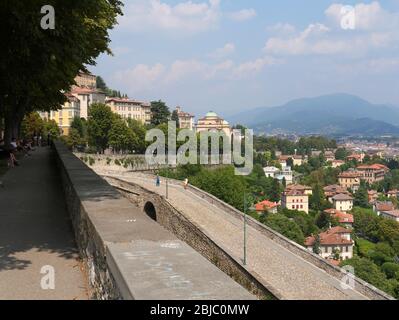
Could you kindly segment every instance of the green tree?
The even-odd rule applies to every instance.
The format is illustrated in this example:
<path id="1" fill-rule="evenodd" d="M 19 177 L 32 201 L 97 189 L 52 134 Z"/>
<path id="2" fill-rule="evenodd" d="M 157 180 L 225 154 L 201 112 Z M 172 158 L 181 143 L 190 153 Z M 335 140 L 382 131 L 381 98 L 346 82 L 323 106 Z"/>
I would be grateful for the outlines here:
<path id="1" fill-rule="evenodd" d="M 349 152 L 344 148 L 338 148 L 335 153 L 335 158 L 338 160 L 344 160 L 345 162 L 346 158 L 350 155 L 350 152 Z"/>
<path id="2" fill-rule="evenodd" d="M 57 139 L 60 137 L 60 129 L 58 125 L 55 120 L 51 120 L 45 119 L 43 123 L 43 136 L 46 137 L 49 135 L 52 140 L 56 140 Z"/>
<path id="3" fill-rule="evenodd" d="M 170 113 L 168 106 L 163 101 L 159 100 L 160 101 L 152 101 L 151 103 L 152 121 L 151 123 L 156 126 L 167 123 L 169 120 L 171 114 Z"/>
<path id="4" fill-rule="evenodd" d="M 320 240 L 320 236 L 318 235 L 315 236 L 315 241 L 312 248 L 313 252 L 313 253 L 317 254 L 317 255 L 321 253 L 320 244 L 321 244 Z"/>
<path id="5" fill-rule="evenodd" d="M 312 196 L 311 194 L 310 201 L 310 205 L 311 209 L 318 211 L 322 210 L 325 199 L 324 198 L 324 192 L 322 188 L 319 184 L 316 184 L 313 189 Z"/>
<path id="6" fill-rule="evenodd" d="M 127 122 L 128 126 L 133 132 L 136 138 L 134 142 L 133 148 L 134 152 L 140 154 L 144 154 L 148 145 L 148 144 L 145 140 L 146 133 L 146 129 L 144 125 L 141 122 L 134 119 L 128 119 Z"/>
<path id="7" fill-rule="evenodd" d="M 114 115 L 110 130 L 108 134 L 108 141 L 109 145 L 113 150 L 115 152 L 121 152 L 132 151 L 133 147 L 137 144 L 137 138 L 131 129 L 127 125 L 125 121 L 119 116 Z"/>
<path id="8" fill-rule="evenodd" d="M 277 179 L 273 179 L 273 180 L 270 191 L 269 196 L 270 201 L 278 202 L 281 198 L 281 194 L 282 190 L 281 185 Z"/>
<path id="9" fill-rule="evenodd" d="M 92 104 L 89 110 L 88 131 L 88 139 L 89 145 L 96 148 L 98 152 L 103 153 L 108 146 L 108 135 L 111 128 L 114 115 L 109 106 L 102 104 Z"/>
<path id="10" fill-rule="evenodd" d="M 108 89 L 108 88 L 105 82 L 101 76 L 97 76 L 96 79 L 96 87 L 99 89 L 104 91 L 105 93 Z"/>
<path id="11" fill-rule="evenodd" d="M 368 199 L 368 191 L 366 186 L 362 183 L 359 188 L 356 192 L 354 196 L 354 206 L 362 207 L 363 208 L 370 208 L 370 205 Z"/>
<path id="12" fill-rule="evenodd" d="M 172 112 L 171 119 L 171 120 L 176 122 L 177 129 L 178 128 L 180 128 L 179 118 L 177 110 L 175 110 Z"/>
<path id="13" fill-rule="evenodd" d="M 42 134 L 44 127 L 44 122 L 40 116 L 37 112 L 33 112 L 31 113 L 30 113 L 25 116 L 21 126 L 22 130 L 22 135 L 27 138 L 31 138 L 35 135 L 37 135 Z M 16 138 L 18 137 L 13 137 Z"/>
<path id="14" fill-rule="evenodd" d="M 281 214 L 270 214 L 272 215 L 267 215 L 264 221 L 265 224 L 274 230 L 280 233 L 298 244 L 303 245 L 305 240 L 305 238 L 299 226 L 294 222 L 285 216 Z"/>
<path id="15" fill-rule="evenodd" d="M 0 2 L 0 33 L 3 43 L 7 44 L 6 50 L 0 51 L 0 114 L 5 118 L 5 140 L 8 145 L 12 137 L 18 138 L 21 130 L 21 124 L 25 115 L 36 110 L 50 111 L 58 109 L 67 100 L 63 92 L 69 90 L 77 73 L 81 70 L 86 70 L 86 66 L 95 64 L 95 59 L 103 52 L 111 53 L 108 45 L 110 41 L 108 32 L 117 22 L 117 17 L 121 12 L 122 1 L 116 0 L 98 0 L 66 1 L 50 0 L 45 3 L 56 8 L 56 29 L 45 30 L 41 28 L 40 20 L 44 17 L 39 11 L 43 5 L 43 1 L 36 0 L 26 1 L 10 1 L 6 0 Z"/>
<path id="16" fill-rule="evenodd" d="M 72 121 L 71 124 L 71 128 L 76 129 L 80 137 L 84 137 L 85 133 L 85 130 L 83 121 L 80 117 L 76 116 L 75 116 Z"/>
<path id="17" fill-rule="evenodd" d="M 385 275 L 378 266 L 368 259 L 364 258 L 355 257 L 352 259 L 344 260 L 341 264 L 341 266 L 349 265 L 354 267 L 355 275 L 360 278 L 367 282 L 388 293 L 388 294 L 395 295 L 395 289 L 392 284 L 393 283 L 388 281 Z"/>

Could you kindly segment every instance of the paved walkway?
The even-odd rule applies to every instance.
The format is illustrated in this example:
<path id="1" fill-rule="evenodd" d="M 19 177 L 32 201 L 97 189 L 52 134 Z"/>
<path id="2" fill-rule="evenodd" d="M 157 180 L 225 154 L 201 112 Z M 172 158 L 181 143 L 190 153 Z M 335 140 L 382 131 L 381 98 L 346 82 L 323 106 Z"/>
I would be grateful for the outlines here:
<path id="1" fill-rule="evenodd" d="M 343 290 L 338 279 L 331 276 L 324 271 L 284 248 L 255 229 L 248 226 L 248 267 L 273 286 L 285 299 L 326 300 L 356 300 L 367 298 L 355 290 Z M 189 219 L 203 228 L 211 239 L 230 250 L 237 260 L 241 260 L 243 256 L 243 225 L 241 221 L 188 190 L 184 190 L 182 186 L 169 185 L 169 200 L 171 204 Z M 157 189 L 154 179 L 139 173 L 130 173 L 119 175 L 107 173 L 107 175 L 114 176 L 129 182 L 135 183 L 149 190 L 165 195 L 165 182 Z"/>
<path id="2" fill-rule="evenodd" d="M 59 300 L 87 299 L 86 283 L 77 258 L 77 251 L 62 191 L 61 181 L 58 175 L 53 152 L 48 148 L 38 148 L 31 156 L 23 159 L 20 166 L 8 171 L 1 179 L 4 184 L 4 188 L 0 188 L 0 299 L 27 299 L 40 300 L 44 299 Z M 46 274 L 41 274 L 42 266 L 52 266 L 55 271 L 55 290 L 42 290 L 41 281 Z"/>

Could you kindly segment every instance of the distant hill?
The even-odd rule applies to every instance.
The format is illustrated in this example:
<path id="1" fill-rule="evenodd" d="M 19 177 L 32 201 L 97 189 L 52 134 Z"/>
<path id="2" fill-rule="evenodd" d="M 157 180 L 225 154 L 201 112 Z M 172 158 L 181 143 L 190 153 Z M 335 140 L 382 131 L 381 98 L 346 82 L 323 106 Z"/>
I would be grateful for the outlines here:
<path id="1" fill-rule="evenodd" d="M 399 108 L 388 105 L 378 105 L 372 104 L 356 96 L 345 94 L 334 94 L 311 98 L 307 98 L 294 100 L 282 106 L 259 108 L 238 114 L 227 119 L 234 124 L 242 124 L 252 128 L 258 132 L 277 133 L 316 134 L 333 135 L 367 135 L 371 136 L 386 135 L 399 135 Z"/>

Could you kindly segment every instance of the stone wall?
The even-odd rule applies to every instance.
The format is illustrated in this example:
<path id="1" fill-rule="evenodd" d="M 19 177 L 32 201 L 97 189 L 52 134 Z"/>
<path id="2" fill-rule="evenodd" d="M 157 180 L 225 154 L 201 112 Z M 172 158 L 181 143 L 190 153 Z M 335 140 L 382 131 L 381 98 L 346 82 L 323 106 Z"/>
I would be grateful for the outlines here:
<path id="1" fill-rule="evenodd" d="M 134 184 L 131 184 L 115 178 L 107 178 L 111 184 L 121 187 L 120 191 L 142 209 L 145 205 L 141 199 L 147 198 L 151 198 L 162 213 L 159 217 L 159 223 L 167 228 L 174 233 L 180 238 L 189 244 L 237 281 L 250 290 L 258 295 L 262 292 L 261 286 L 272 294 L 277 298 L 280 298 L 272 286 L 257 278 L 256 274 L 252 274 L 247 270 L 242 268 L 241 263 L 228 256 L 228 248 L 221 248 L 206 236 L 206 232 L 199 227 L 190 222 L 184 217 L 163 198 Z M 260 232 L 280 245 L 309 262 L 315 265 L 329 274 L 334 277 L 341 280 L 346 274 L 342 269 L 331 264 L 321 257 L 313 253 L 249 216 L 247 216 L 247 223 Z M 191 185 L 189 187 L 192 192 L 228 213 L 243 221 L 244 218 L 243 213 L 233 207 L 210 194 Z M 356 290 L 371 299 L 380 300 L 393 299 L 389 295 L 359 278 L 354 277 Z M 182 183 L 171 179 L 169 183 L 178 185 Z M 228 261 L 226 264 L 226 257 Z"/>
<path id="2" fill-rule="evenodd" d="M 108 182 L 139 208 L 144 211 L 145 205 L 150 202 L 155 208 L 157 215 L 157 222 L 204 256 L 211 262 L 241 285 L 261 299 L 279 299 L 281 298 L 277 292 L 271 285 L 266 283 L 261 279 L 253 275 L 250 271 L 243 267 L 241 262 L 236 260 L 229 253 L 228 248 L 223 248 L 212 240 L 201 227 L 188 220 L 163 197 L 139 186 L 113 177 L 104 177 Z"/>
<path id="3" fill-rule="evenodd" d="M 54 146 L 57 156 L 57 161 L 68 208 L 71 218 L 76 240 L 87 274 L 92 299 L 157 299 L 185 299 L 202 297 L 202 299 L 231 300 L 252 300 L 257 298 L 230 278 L 188 245 L 180 240 L 171 232 L 147 216 L 119 192 L 96 174 L 62 145 L 56 142 Z M 159 218 L 165 226 L 180 228 L 179 217 L 175 215 L 160 214 Z M 147 200 L 157 204 L 159 212 L 170 212 L 166 203 L 149 194 L 141 200 L 144 206 Z M 198 276 L 198 268 L 206 272 Z M 151 253 L 151 261 L 148 260 Z"/>

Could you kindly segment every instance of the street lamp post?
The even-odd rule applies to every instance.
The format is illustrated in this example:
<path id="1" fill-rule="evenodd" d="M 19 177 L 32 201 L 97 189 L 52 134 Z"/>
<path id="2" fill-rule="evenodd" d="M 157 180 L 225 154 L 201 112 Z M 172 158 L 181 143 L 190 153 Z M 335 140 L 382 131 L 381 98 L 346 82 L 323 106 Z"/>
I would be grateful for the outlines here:
<path id="1" fill-rule="evenodd" d="M 244 248 L 243 261 L 243 265 L 246 266 L 247 264 L 247 222 L 246 205 L 246 194 L 244 191 Z"/>

